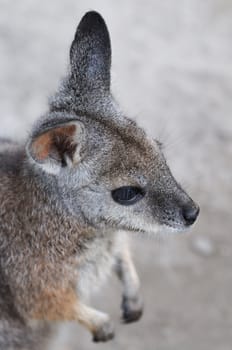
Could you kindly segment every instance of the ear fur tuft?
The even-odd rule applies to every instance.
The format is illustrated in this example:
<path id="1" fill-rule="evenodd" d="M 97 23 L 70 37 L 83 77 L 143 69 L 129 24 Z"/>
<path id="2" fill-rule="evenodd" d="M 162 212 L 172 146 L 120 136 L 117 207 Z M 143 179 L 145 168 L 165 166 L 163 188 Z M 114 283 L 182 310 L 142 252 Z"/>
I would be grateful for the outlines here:
<path id="1" fill-rule="evenodd" d="M 34 137 L 31 142 L 29 146 L 29 153 L 33 160 L 49 172 L 53 173 L 54 173 L 54 167 L 58 168 L 67 166 L 71 166 L 78 163 L 80 160 L 80 154 L 79 154 L 81 143 L 81 135 L 83 128 L 79 122 L 69 122 L 67 123 L 48 130 L 39 135 Z M 53 170 L 49 171 L 49 166 Z"/>

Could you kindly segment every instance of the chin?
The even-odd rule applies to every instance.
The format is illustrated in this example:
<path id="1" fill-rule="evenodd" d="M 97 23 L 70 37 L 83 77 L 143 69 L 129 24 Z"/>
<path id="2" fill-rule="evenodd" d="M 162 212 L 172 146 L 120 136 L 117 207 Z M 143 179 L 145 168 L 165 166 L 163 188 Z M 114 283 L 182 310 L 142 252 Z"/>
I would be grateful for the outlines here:
<path id="1" fill-rule="evenodd" d="M 160 236 L 165 235 L 176 234 L 184 232 L 188 230 L 188 226 L 187 228 L 183 223 L 183 225 L 179 224 L 174 224 L 172 227 L 170 224 L 150 223 L 138 221 L 133 225 L 128 226 L 126 225 L 117 225 L 117 231 L 126 231 L 128 234 L 137 233 L 143 234 L 151 236 Z"/>
<path id="2" fill-rule="evenodd" d="M 182 233 L 188 230 L 188 228 L 187 227 L 183 225 L 184 226 L 177 226 L 163 225 L 161 229 L 161 234 L 163 230 L 163 233 L 171 234 L 173 233 L 175 234 Z"/>
<path id="3" fill-rule="evenodd" d="M 184 225 L 174 225 L 172 226 L 168 224 L 155 224 L 153 225 L 145 225 L 148 227 L 144 227 L 143 231 L 149 235 L 155 235 L 160 236 L 165 235 L 169 235 L 182 233 L 186 231 L 188 231 L 188 227 L 187 227 Z"/>

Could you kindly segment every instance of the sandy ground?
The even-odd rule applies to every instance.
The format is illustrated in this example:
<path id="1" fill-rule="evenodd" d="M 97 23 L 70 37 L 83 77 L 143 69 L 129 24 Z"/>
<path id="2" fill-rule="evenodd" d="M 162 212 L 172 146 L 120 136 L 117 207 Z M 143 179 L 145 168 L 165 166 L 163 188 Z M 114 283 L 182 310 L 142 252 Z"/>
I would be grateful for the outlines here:
<path id="1" fill-rule="evenodd" d="M 66 0 L 56 1 L 22 0 L 18 1 L 0 0 L 0 100 L 1 112 L 0 135 L 21 139 L 26 136 L 31 124 L 46 108 L 46 99 L 57 85 L 59 78 L 64 74 L 67 63 L 68 49 L 77 24 L 84 12 L 90 9 L 96 9 L 104 15 L 111 33 L 113 48 L 113 90 L 127 113 L 145 127 L 152 135 L 161 139 L 166 146 L 165 152 L 174 174 L 201 206 L 200 218 L 190 234 L 161 239 L 133 237 L 134 258 L 140 274 L 145 304 L 145 314 L 140 323 L 125 326 L 120 324 L 120 286 L 114 277 L 98 297 L 94 299 L 93 304 L 110 313 L 116 324 L 116 339 L 110 343 L 98 345 L 92 344 L 90 335 L 80 325 L 72 324 L 61 327 L 51 349 L 60 350 L 122 349 L 133 350 L 230 350 L 232 346 L 232 309 L 231 305 L 232 283 L 231 263 L 232 255 L 231 211 L 232 185 L 232 65 L 232 2 L 228 0 L 120 0 L 116 1 Z"/>

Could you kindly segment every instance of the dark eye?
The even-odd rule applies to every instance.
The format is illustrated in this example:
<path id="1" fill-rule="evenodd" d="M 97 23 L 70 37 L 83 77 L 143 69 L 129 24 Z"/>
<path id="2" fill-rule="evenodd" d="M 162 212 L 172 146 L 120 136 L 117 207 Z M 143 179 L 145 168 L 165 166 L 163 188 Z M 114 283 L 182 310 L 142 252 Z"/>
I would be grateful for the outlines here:
<path id="1" fill-rule="evenodd" d="M 135 203 L 144 197 L 145 193 L 146 192 L 142 189 L 138 187 L 128 186 L 124 186 L 122 187 L 121 187 L 112 191 L 112 196 L 115 202 L 116 202 L 122 205 L 131 205 Z"/>

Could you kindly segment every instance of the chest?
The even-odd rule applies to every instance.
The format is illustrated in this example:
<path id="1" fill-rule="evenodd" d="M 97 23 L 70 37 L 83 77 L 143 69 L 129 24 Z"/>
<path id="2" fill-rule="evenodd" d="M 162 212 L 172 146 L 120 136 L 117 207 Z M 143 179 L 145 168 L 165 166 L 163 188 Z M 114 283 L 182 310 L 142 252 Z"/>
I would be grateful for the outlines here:
<path id="1" fill-rule="evenodd" d="M 79 295 L 86 299 L 93 293 L 99 290 L 99 289 L 106 280 L 112 270 L 115 260 L 117 254 L 118 246 L 118 234 L 111 233 L 108 237 L 101 237 L 97 238 L 92 242 L 88 246 L 85 252 L 78 262 L 78 282 L 77 287 Z"/>

